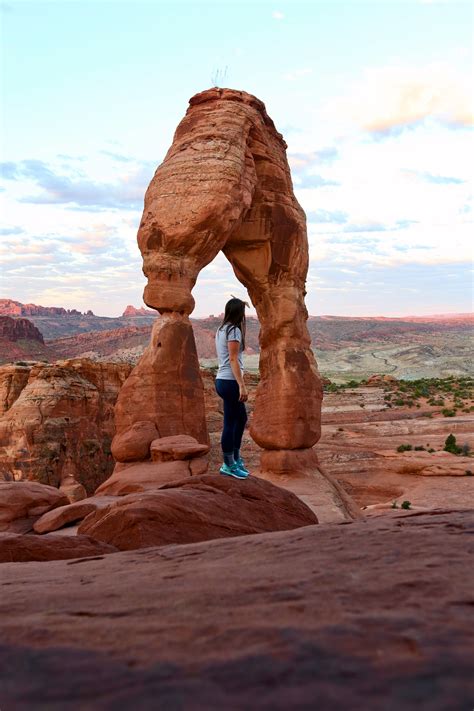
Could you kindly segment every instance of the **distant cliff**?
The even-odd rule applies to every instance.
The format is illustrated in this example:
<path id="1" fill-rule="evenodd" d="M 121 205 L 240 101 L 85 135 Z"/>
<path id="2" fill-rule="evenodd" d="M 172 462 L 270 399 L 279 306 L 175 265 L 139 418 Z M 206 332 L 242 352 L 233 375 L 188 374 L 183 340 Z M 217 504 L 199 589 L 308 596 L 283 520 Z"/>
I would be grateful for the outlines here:
<path id="1" fill-rule="evenodd" d="M 2 340 L 14 342 L 21 340 L 27 340 L 36 341 L 42 344 L 44 344 L 43 336 L 37 327 L 26 318 L 10 318 L 12 317 L 2 315 L 0 318 L 0 337 Z"/>
<path id="2" fill-rule="evenodd" d="M 154 316 L 158 315 L 156 311 L 150 309 L 146 309 L 143 307 L 137 308 L 132 305 L 127 305 L 121 317 L 131 317 L 147 315 Z"/>
<path id="3" fill-rule="evenodd" d="M 81 316 L 94 316 L 93 312 L 89 310 L 83 314 L 79 311 L 75 309 L 65 309 L 61 307 L 46 307 L 33 304 L 25 304 L 9 299 L 0 299 L 0 315 L 3 316 Z"/>

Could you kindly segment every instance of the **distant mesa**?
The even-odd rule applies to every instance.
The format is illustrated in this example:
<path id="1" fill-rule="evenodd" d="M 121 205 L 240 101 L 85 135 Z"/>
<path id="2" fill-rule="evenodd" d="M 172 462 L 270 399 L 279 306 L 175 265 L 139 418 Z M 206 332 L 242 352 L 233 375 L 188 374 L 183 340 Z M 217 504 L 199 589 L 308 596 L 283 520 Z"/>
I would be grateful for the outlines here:
<path id="1" fill-rule="evenodd" d="M 132 305 L 127 305 L 121 317 L 133 317 L 145 315 L 149 315 L 156 316 L 156 311 L 150 309 L 146 309 L 143 307 L 137 308 Z"/>
<path id="2" fill-rule="evenodd" d="M 9 299 L 0 299 L 0 316 L 16 316 L 14 317 L 24 316 L 94 316 L 93 312 L 89 309 L 85 314 L 75 309 L 65 309 L 62 307 L 46 307 L 33 304 L 24 304 L 20 302 Z"/>
<path id="3" fill-rule="evenodd" d="M 36 341 L 42 344 L 44 344 L 43 336 L 37 327 L 26 318 L 19 318 L 15 319 L 11 317 L 0 315 L 0 339 L 6 341 L 15 342 L 21 340 L 27 340 Z"/>

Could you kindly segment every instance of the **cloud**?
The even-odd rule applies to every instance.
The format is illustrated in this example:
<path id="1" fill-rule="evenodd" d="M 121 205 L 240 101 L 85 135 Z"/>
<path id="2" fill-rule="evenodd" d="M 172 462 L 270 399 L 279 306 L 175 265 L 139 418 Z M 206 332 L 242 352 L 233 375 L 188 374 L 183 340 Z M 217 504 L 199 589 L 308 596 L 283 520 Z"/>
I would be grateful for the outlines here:
<path id="1" fill-rule="evenodd" d="M 118 153 L 106 150 L 101 150 L 100 152 L 104 155 L 114 160 L 114 161 L 127 163 L 134 162 L 134 160 L 132 157 L 128 156 Z"/>
<path id="2" fill-rule="evenodd" d="M 283 20 L 285 16 L 281 11 L 276 10 L 272 12 L 272 18 L 279 21 Z"/>
<path id="3" fill-rule="evenodd" d="M 14 226 L 16 227 L 10 227 L 0 228 L 0 236 L 17 235 L 22 234 L 26 231 L 24 229 L 18 226 Z"/>
<path id="4" fill-rule="evenodd" d="M 337 181 L 335 181 L 328 179 L 326 179 L 319 175 L 306 173 L 302 175 L 295 177 L 295 185 L 300 189 L 318 188 L 328 186 L 337 186 L 341 184 Z"/>
<path id="5" fill-rule="evenodd" d="M 308 212 L 307 217 L 308 222 L 321 223 L 323 224 L 328 223 L 343 224 L 347 222 L 348 218 L 347 212 L 339 211 L 330 211 L 322 209 L 317 210 Z"/>
<path id="6" fill-rule="evenodd" d="M 466 181 L 462 179 L 450 176 L 436 175 L 432 174 L 428 172 L 416 171 L 405 171 L 409 174 L 412 174 L 429 183 L 443 185 L 460 185 L 466 183 Z"/>
<path id="7" fill-rule="evenodd" d="M 339 157 L 339 152 L 337 148 L 333 146 L 329 146 L 306 153 L 298 152 L 288 154 L 288 159 L 291 169 L 295 173 L 319 164 L 327 164 L 331 163 Z"/>
<path id="8" fill-rule="evenodd" d="M 377 138 L 396 135 L 397 133 L 431 119 L 451 128 L 466 128 L 473 125 L 473 116 L 471 78 L 468 71 L 465 75 L 446 63 L 440 62 L 422 66 L 396 65 L 368 68 L 359 79 L 349 88 L 345 95 L 330 101 L 321 111 L 325 119 L 356 126 Z"/>
<path id="9" fill-rule="evenodd" d="M 1 164 L 2 173 L 4 178 L 11 181 L 31 182 L 41 191 L 36 194 L 28 194 L 18 198 L 18 202 L 36 204 L 67 204 L 77 207 L 85 207 L 89 209 L 116 208 L 129 209 L 140 209 L 143 204 L 143 196 L 154 170 L 150 163 L 138 163 L 132 167 L 117 182 L 100 182 L 89 178 L 80 171 L 71 168 L 68 173 L 62 172 L 44 161 L 33 159 L 29 159 L 14 163 L 10 162 Z"/>
<path id="10" fill-rule="evenodd" d="M 286 72 L 282 75 L 282 79 L 286 81 L 294 81 L 301 78 L 309 75 L 313 72 L 312 68 L 306 67 Z"/>

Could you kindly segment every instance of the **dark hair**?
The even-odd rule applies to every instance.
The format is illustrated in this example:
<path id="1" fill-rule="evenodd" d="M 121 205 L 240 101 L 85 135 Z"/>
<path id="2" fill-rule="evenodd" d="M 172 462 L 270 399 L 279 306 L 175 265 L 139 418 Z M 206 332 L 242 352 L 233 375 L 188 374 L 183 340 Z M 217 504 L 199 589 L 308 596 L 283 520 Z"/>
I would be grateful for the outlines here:
<path id="1" fill-rule="evenodd" d="M 233 297 L 226 303 L 224 315 L 220 328 L 226 327 L 226 338 L 228 338 L 230 330 L 236 326 L 240 329 L 242 336 L 242 350 L 245 350 L 245 338 L 246 326 L 245 309 L 246 303 L 239 298 Z"/>

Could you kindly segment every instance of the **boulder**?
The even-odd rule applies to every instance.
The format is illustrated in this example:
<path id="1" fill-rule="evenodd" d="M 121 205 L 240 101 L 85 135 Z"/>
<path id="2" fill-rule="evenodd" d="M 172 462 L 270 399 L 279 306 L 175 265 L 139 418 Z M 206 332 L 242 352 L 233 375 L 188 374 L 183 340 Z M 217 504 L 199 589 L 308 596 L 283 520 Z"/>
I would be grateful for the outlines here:
<path id="1" fill-rule="evenodd" d="M 153 421 L 141 420 L 131 424 L 128 428 L 124 430 L 115 436 L 112 442 L 111 449 L 114 459 L 119 462 L 123 462 L 138 461 L 148 459 L 150 454 L 150 445 L 159 435 L 158 431 Z"/>
<path id="2" fill-rule="evenodd" d="M 122 550 L 165 545 L 169 543 L 189 543 L 213 539 L 274 531 L 288 530 L 319 523 L 317 517 L 297 496 L 266 481 L 252 477 L 245 480 L 239 480 L 218 475 L 205 475 L 166 485 L 159 490 L 126 496 L 105 508 L 90 514 L 79 526 L 78 532 L 115 546 Z"/>
<path id="3" fill-rule="evenodd" d="M 179 481 L 185 477 L 202 473 L 203 466 L 199 467 L 201 459 L 188 461 L 160 462 L 141 462 L 127 465 L 117 464 L 113 474 L 96 491 L 97 496 L 124 496 L 132 493 L 158 489 L 167 483 Z"/>
<path id="4" fill-rule="evenodd" d="M 162 462 L 178 460 L 189 460 L 207 454 L 210 446 L 201 444 L 193 437 L 186 435 L 176 435 L 178 436 L 163 437 L 152 441 L 150 448 L 151 458 L 153 461 Z"/>
<path id="5" fill-rule="evenodd" d="M 83 520 L 86 516 L 100 508 L 104 508 L 114 501 L 116 497 L 108 496 L 97 496 L 88 498 L 83 500 L 53 509 L 44 514 L 34 523 L 33 528 L 36 533 L 43 534 L 55 531 L 69 525 Z"/>
<path id="6" fill-rule="evenodd" d="M 0 531 L 9 531 L 24 532 L 31 529 L 35 521 L 41 516 L 52 509 L 69 503 L 67 497 L 56 488 L 33 482 L 0 482 Z"/>
<path id="7" fill-rule="evenodd" d="M 73 536 L 45 535 L 47 536 L 24 535 L 8 533 L 0 533 L 0 563 L 35 561 L 49 561 L 74 558 L 84 558 L 112 553 L 118 550 L 114 547 L 83 535 Z"/>

